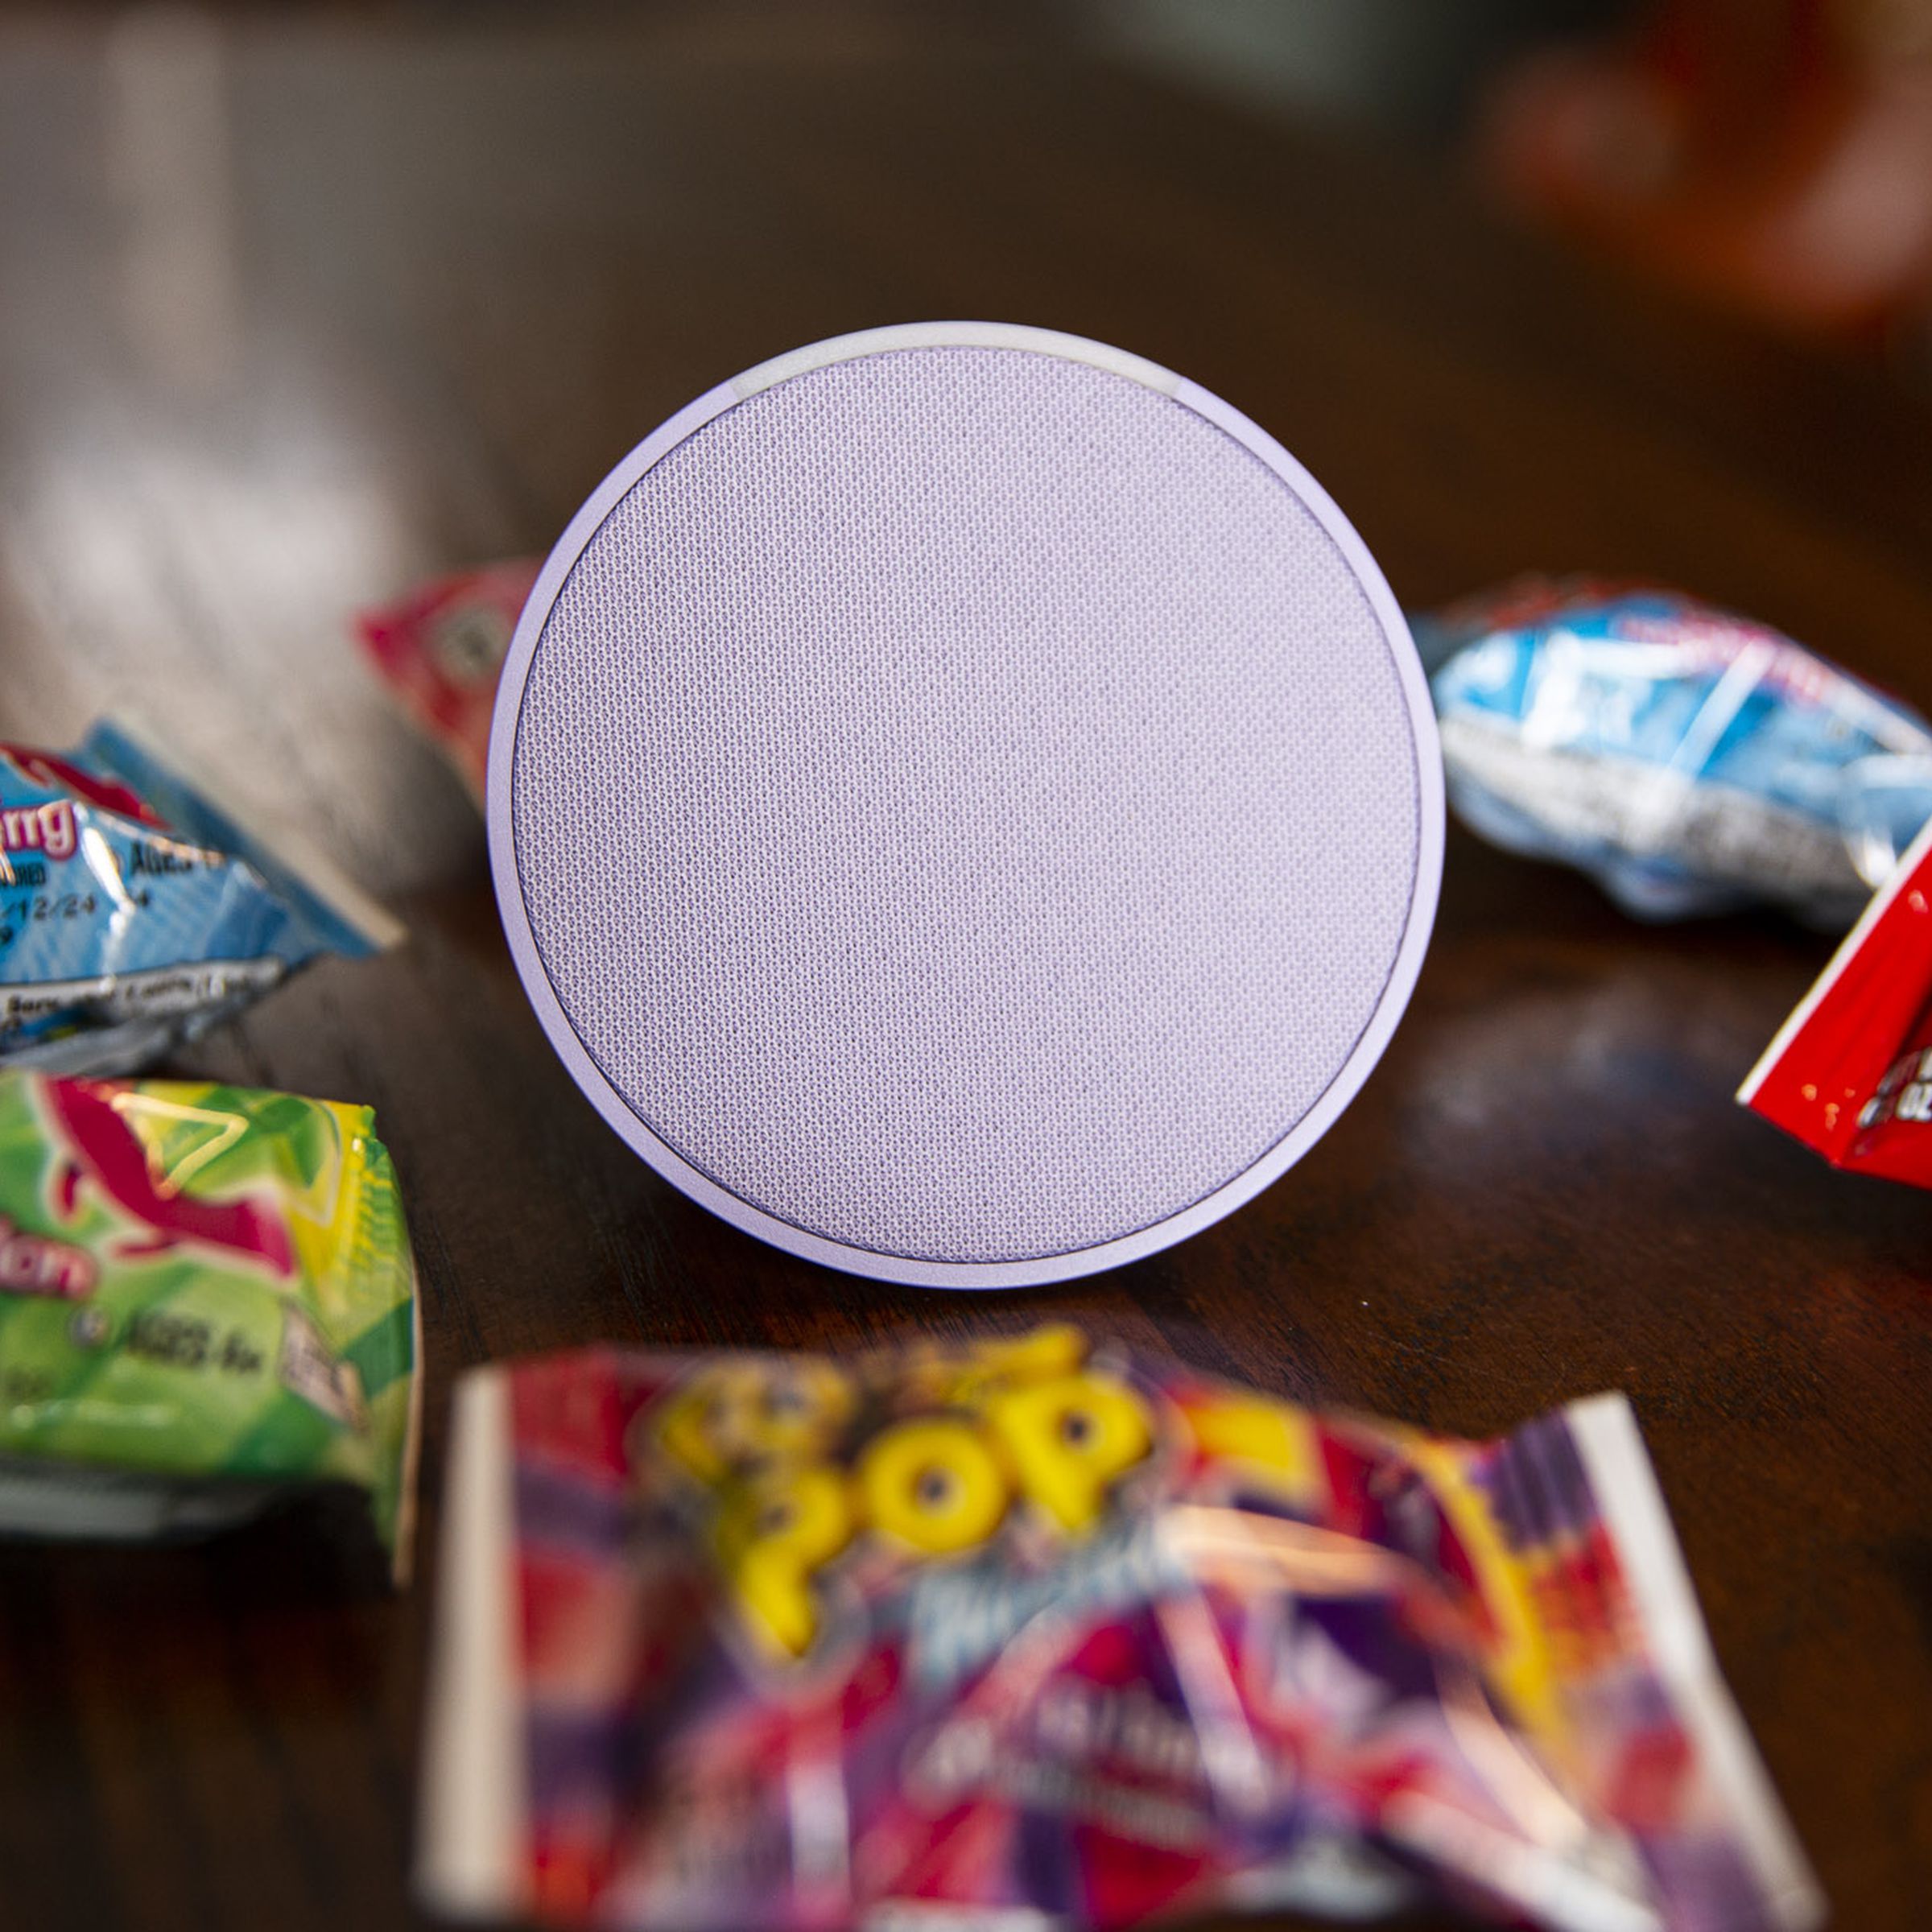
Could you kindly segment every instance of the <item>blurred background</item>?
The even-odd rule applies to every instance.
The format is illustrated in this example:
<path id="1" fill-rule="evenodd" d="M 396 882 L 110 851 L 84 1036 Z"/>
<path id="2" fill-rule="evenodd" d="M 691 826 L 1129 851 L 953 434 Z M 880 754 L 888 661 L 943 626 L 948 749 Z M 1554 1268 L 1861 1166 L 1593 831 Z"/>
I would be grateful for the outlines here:
<path id="1" fill-rule="evenodd" d="M 1398 145 L 1468 173 L 1497 204 L 1652 276 L 1788 327 L 1878 351 L 1898 349 L 1922 375 L 1932 292 L 1932 0 L 621 0 L 541 6 L 339 0 L 281 6 L 97 5 L 4 0 L 9 45 L 79 24 L 126 36 L 130 61 L 171 48 L 186 62 L 196 31 L 306 22 L 502 36 L 654 35 L 729 59 L 806 43 L 857 47 L 903 36 L 1056 42 L 1130 63 L 1261 113 Z"/>
<path id="2" fill-rule="evenodd" d="M 1925 0 L 1472 0 L 1469 5 L 1422 8 L 1397 0 L 1136 0 L 1088 10 L 1095 26 L 1144 58 L 1282 110 L 1319 113 L 1418 144 L 1469 167 L 1499 201 L 1633 268 L 1791 327 L 1871 346 L 1922 350 L 1932 286 L 1932 6 Z"/>
<path id="3" fill-rule="evenodd" d="M 1469 168 L 1500 204 L 1651 275 L 1793 328 L 1872 347 L 1922 351 L 1932 287 L 1932 5 L 1926 0 L 1480 0 L 1437 8 L 1374 0 L 1136 0 L 1084 10 L 1092 28 L 1140 58 L 1279 111 L 1318 114 L 1414 144 Z"/>

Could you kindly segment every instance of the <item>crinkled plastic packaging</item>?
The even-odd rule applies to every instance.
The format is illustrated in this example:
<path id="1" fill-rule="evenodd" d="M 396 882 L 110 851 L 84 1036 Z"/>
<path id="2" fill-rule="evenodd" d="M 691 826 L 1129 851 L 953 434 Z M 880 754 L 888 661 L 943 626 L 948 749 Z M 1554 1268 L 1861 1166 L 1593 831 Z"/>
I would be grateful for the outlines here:
<path id="1" fill-rule="evenodd" d="M 1740 1088 L 1738 1100 L 1843 1168 L 1932 1187 L 1932 825 L 1928 826 Z"/>
<path id="2" fill-rule="evenodd" d="M 483 799 L 488 744 L 497 683 L 518 617 L 540 567 L 540 559 L 506 562 L 436 578 L 391 606 L 361 614 L 356 625 L 364 650 L 406 713 L 448 757 L 477 801 Z"/>
<path id="3" fill-rule="evenodd" d="M 1503 1921 L 1591 1932 L 1810 1927 L 1820 1900 L 1716 1671 L 1645 1451 L 1620 1397 L 1583 1401 L 1491 1443 L 1453 1440 L 1358 1417 L 1325 1415 L 1051 1327 L 1018 1339 L 851 1356 L 641 1354 L 599 1348 L 470 1374 L 457 1393 L 423 1797 L 422 1886 L 440 1908 L 600 1928 L 1100 1926 L 1233 1909 L 1294 1909 L 1361 1918 L 1444 1897 Z"/>
<path id="4" fill-rule="evenodd" d="M 0 1074 L 0 1531 L 49 1536 L 146 1538 L 221 1529 L 304 1487 L 343 1484 L 365 1492 L 398 1578 L 407 1566 L 418 1357 L 414 1269 L 394 1173 L 366 1108 L 205 1083 L 64 1080 L 20 1071 Z"/>
<path id="5" fill-rule="evenodd" d="M 318 955 L 366 956 L 400 935 L 394 922 L 314 855 L 293 853 L 244 828 L 236 815 L 130 724 L 110 720 L 97 724 L 77 748 L 60 753 L 0 743 L 0 1063 L 63 1073 L 130 1072 L 235 1010 Z"/>
<path id="6" fill-rule="evenodd" d="M 1645 919 L 1670 919 L 1768 902 L 1835 931 L 1849 925 L 1932 811 L 1932 732 L 1917 714 L 1772 630 L 1666 591 L 1583 580 L 1530 578 L 1414 624 L 1437 704 L 1449 795 L 1459 815 L 1477 833 L 1513 852 L 1567 862 L 1592 874 L 1624 910 Z"/>

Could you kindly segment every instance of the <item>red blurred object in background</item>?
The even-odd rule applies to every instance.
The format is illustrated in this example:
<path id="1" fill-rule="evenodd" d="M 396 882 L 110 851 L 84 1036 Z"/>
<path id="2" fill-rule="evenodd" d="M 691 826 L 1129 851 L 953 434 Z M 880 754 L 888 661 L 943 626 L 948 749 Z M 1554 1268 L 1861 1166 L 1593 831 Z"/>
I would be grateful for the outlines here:
<path id="1" fill-rule="evenodd" d="M 425 584 L 395 604 L 359 615 L 355 625 L 364 650 L 407 714 L 448 756 L 479 803 L 485 795 L 488 749 L 496 692 L 503 661 L 542 559 L 530 559 L 499 563 L 447 576 Z"/>
<path id="2" fill-rule="evenodd" d="M 1932 315 L 1932 0 L 1655 0 L 1633 34 L 1616 44 L 1537 56 L 1513 70 L 1492 98 L 1481 136 L 1484 161 L 1509 199 L 1546 221 L 1661 276 L 1810 332 L 1878 342 Z"/>

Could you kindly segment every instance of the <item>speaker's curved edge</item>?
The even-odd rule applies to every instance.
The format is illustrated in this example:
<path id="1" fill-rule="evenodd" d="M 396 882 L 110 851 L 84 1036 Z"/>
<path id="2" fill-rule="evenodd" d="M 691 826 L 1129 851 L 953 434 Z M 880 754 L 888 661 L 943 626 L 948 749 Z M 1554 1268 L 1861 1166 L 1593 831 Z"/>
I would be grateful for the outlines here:
<path id="1" fill-rule="evenodd" d="M 736 378 L 729 386 L 740 401 L 809 371 L 870 355 L 931 348 L 989 348 L 1049 355 L 1092 365 L 1172 397 L 1184 383 L 1183 378 L 1138 355 L 1089 338 L 1025 324 L 959 320 L 893 324 L 828 338 L 774 357 Z"/>
<path id="2" fill-rule="evenodd" d="M 635 484 L 670 452 L 726 410 L 783 380 L 833 363 L 872 354 L 934 346 L 1003 348 L 1060 357 L 1108 371 L 1174 398 L 1196 386 L 1150 360 L 1092 339 L 1024 324 L 971 321 L 942 321 L 891 324 L 828 338 L 768 360 L 705 392 L 661 424 L 620 460 L 579 510 L 551 549 L 528 594 L 499 678 L 486 758 L 485 803 L 496 889 L 502 902 L 506 874 L 497 858 L 499 812 L 508 838 L 509 797 L 516 725 L 531 661 L 555 599 L 591 539 Z"/>
<path id="3" fill-rule="evenodd" d="M 1446 813 L 1442 757 L 1432 695 L 1405 613 L 1365 543 L 1340 506 L 1318 480 L 1274 436 L 1216 394 L 1183 377 L 1172 393 L 1175 399 L 1236 440 L 1289 485 L 1341 552 L 1367 597 L 1381 627 L 1405 699 L 1415 741 L 1418 780 L 1418 893 L 1426 881 L 1429 903 L 1425 932 L 1431 927 L 1439 885 Z"/>
<path id="4" fill-rule="evenodd" d="M 1218 395 L 1183 377 L 1174 391 L 1175 399 L 1227 434 L 1287 483 L 1340 551 L 1368 597 L 1385 641 L 1405 702 L 1415 757 L 1418 815 L 1417 863 L 1414 892 L 1402 942 L 1374 1013 L 1331 1084 L 1288 1137 L 1296 1150 L 1260 1184 L 1264 1187 L 1298 1160 L 1351 1103 L 1380 1060 L 1406 1010 L 1426 954 L 1439 903 L 1446 836 L 1445 783 L 1439 730 L 1430 684 L 1402 608 L 1366 544 L 1327 490 L 1274 436 Z M 1316 1118 L 1321 1124 L 1306 1141 L 1298 1141 L 1303 1127 Z"/>
<path id="5" fill-rule="evenodd" d="M 499 676 L 486 757 L 485 795 L 493 878 L 501 906 L 513 898 L 521 910 L 521 896 L 512 855 L 506 873 L 503 857 L 510 845 L 508 820 L 516 729 L 532 659 L 555 601 L 589 541 L 637 481 L 673 448 L 740 399 L 729 382 L 705 393 L 663 423 L 616 465 L 578 510 L 548 554 L 526 599 Z"/>
<path id="6" fill-rule="evenodd" d="M 1049 1286 L 1104 1272 L 1163 1251 L 1226 1217 L 1278 1180 L 1321 1138 L 1361 1089 L 1406 1010 L 1425 956 L 1438 906 L 1445 836 L 1443 777 L 1433 704 L 1404 614 L 1371 554 L 1331 497 L 1278 441 L 1220 397 L 1156 365 L 1100 342 L 1021 324 L 933 323 L 894 325 L 828 339 L 770 361 L 703 394 L 637 444 L 587 499 L 551 550 L 526 600 L 501 675 L 487 755 L 485 800 L 493 883 L 514 964 L 547 1038 L 581 1091 L 619 1137 L 668 1182 L 720 1218 L 778 1249 L 849 1274 L 911 1286 L 980 1290 Z M 1311 1108 L 1257 1161 L 1211 1193 L 1162 1220 L 1101 1245 L 1063 1253 L 996 1263 L 943 1261 L 880 1253 L 832 1241 L 770 1214 L 718 1185 L 657 1136 L 609 1083 L 563 1010 L 545 968 L 525 908 L 510 817 L 516 734 L 530 665 L 554 601 L 592 537 L 636 482 L 664 456 L 727 409 L 782 380 L 857 356 L 934 346 L 1000 347 L 1063 357 L 1116 373 L 1167 394 L 1228 434 L 1286 482 L 1344 554 L 1377 617 L 1406 700 L 1415 756 L 1418 812 L 1416 887 L 1402 941 L 1379 1001 L 1348 1058 Z"/>

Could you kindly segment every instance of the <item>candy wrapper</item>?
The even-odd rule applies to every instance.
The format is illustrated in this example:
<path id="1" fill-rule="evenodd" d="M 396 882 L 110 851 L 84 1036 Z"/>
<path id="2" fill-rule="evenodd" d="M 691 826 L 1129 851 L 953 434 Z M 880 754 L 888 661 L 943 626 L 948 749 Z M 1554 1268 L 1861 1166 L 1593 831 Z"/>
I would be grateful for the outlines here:
<path id="1" fill-rule="evenodd" d="M 241 820 L 129 723 L 97 724 L 78 747 L 61 754 L 0 743 L 0 1063 L 64 1073 L 130 1071 L 246 1004 L 308 960 L 325 953 L 361 956 L 395 941 L 401 928 L 313 854 L 296 854 L 243 829 Z"/>
<path id="2" fill-rule="evenodd" d="M 518 617 L 541 564 L 535 559 L 508 562 L 438 578 L 394 605 L 359 617 L 357 628 L 363 648 L 407 714 L 449 758 L 479 803 L 483 799 L 487 749 L 497 682 Z"/>
<path id="3" fill-rule="evenodd" d="M 422 1883 L 439 1907 L 601 1928 L 1090 1926 L 1249 1908 L 1368 1917 L 1431 1898 L 1572 1932 L 1744 1932 L 1818 1924 L 1820 1900 L 1719 1678 L 1638 1435 L 1620 1397 L 1587 1401 L 1488 1443 L 1304 1410 L 1052 1327 L 1018 1340 L 857 1357 L 658 1356 L 597 1349 L 473 1373 L 458 1393 L 425 1773 Z"/>
<path id="4" fill-rule="evenodd" d="M 1570 863 L 1592 874 L 1626 911 L 1663 920 L 1769 902 L 1835 931 L 1849 925 L 1932 810 L 1932 733 L 1917 715 L 1776 632 L 1663 590 L 1532 578 L 1415 624 L 1418 646 L 1431 666 L 1450 799 L 1472 830 L 1509 850 Z"/>
<path id="5" fill-rule="evenodd" d="M 1841 1167 L 1932 1187 L 1932 824 L 1928 826 L 1739 1089 L 1737 1100 Z"/>
<path id="6" fill-rule="evenodd" d="M 225 1527 L 302 1487 L 345 1484 L 365 1492 L 398 1577 L 407 1567 L 417 1380 L 415 1275 L 395 1177 L 367 1108 L 204 1083 L 69 1081 L 18 1071 L 0 1074 L 0 1530 L 45 1535 L 142 1538 Z"/>

